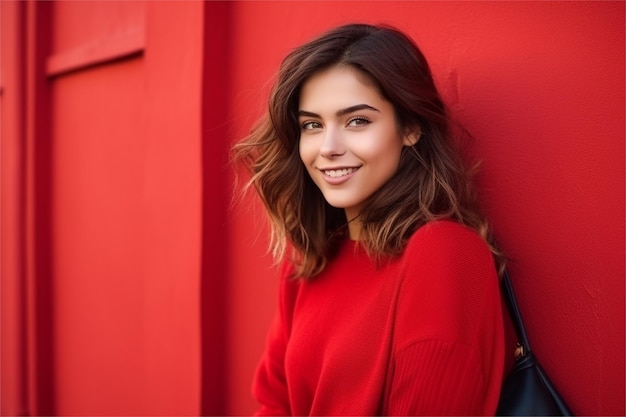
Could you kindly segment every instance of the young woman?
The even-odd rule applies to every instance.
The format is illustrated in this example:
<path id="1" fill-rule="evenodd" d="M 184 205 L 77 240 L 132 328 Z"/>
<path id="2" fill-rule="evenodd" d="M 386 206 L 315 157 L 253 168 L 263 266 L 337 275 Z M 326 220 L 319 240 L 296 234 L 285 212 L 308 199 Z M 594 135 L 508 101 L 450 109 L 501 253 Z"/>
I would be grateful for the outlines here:
<path id="1" fill-rule="evenodd" d="M 479 213 L 468 174 L 454 145 L 448 117 L 424 56 L 407 36 L 390 27 L 355 24 L 336 28 L 294 50 L 284 60 L 270 98 L 268 114 L 248 137 L 234 147 L 234 158 L 251 169 L 251 181 L 268 211 L 272 227 L 272 248 L 277 260 L 282 261 L 279 311 L 268 336 L 267 346 L 253 383 L 254 394 L 260 403 L 258 415 L 473 415 L 495 413 L 503 374 L 504 332 L 497 270 L 500 256 L 490 243 L 486 221 Z"/>

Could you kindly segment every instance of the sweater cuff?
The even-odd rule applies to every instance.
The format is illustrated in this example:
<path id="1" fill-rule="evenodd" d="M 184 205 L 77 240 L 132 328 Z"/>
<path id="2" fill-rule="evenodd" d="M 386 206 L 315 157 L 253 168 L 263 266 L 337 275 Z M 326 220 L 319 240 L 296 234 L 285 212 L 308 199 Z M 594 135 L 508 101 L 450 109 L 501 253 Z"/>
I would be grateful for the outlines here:
<path id="1" fill-rule="evenodd" d="M 493 415 L 497 404 L 485 404 L 487 396 L 482 367 L 481 358 L 476 349 L 471 346 L 456 342 L 433 340 L 414 342 L 396 354 L 391 377 L 386 415 Z"/>

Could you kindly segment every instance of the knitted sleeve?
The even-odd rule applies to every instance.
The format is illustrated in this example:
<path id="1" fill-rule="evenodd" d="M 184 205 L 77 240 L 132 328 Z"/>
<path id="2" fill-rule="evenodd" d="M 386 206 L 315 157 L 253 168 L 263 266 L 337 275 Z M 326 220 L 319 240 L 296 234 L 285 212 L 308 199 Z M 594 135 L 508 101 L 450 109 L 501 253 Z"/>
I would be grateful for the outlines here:
<path id="1" fill-rule="evenodd" d="M 266 350 L 257 370 L 253 384 L 253 395 L 258 400 L 261 405 L 255 414 L 258 416 L 285 416 L 290 415 L 289 404 L 283 362 L 285 341 L 281 334 L 280 321 L 277 317 L 274 321 L 268 334 L 268 341 Z"/>
<path id="2" fill-rule="evenodd" d="M 495 413 L 502 380 L 504 363 L 504 335 L 498 279 L 491 255 L 485 243 L 472 231 L 452 222 L 438 222 L 425 226 L 417 231 L 408 247 L 406 270 L 400 290 L 394 333 L 394 352 L 389 374 L 386 415 L 482 415 Z"/>
<path id="3" fill-rule="evenodd" d="M 253 395 L 260 404 L 260 408 L 254 413 L 258 416 L 284 416 L 291 415 L 290 403 L 288 393 L 284 362 L 290 324 L 290 301 L 293 297 L 293 285 L 289 285 L 288 278 L 289 268 L 287 264 L 282 266 L 279 299 L 279 309 L 268 332 L 266 347 L 254 377 L 252 389 Z"/>
<path id="4" fill-rule="evenodd" d="M 396 354 L 393 366 L 393 387 L 389 397 L 388 415 L 485 415 L 484 393 L 485 385 L 479 354 L 472 347 L 447 341 L 427 340 L 408 346 Z"/>

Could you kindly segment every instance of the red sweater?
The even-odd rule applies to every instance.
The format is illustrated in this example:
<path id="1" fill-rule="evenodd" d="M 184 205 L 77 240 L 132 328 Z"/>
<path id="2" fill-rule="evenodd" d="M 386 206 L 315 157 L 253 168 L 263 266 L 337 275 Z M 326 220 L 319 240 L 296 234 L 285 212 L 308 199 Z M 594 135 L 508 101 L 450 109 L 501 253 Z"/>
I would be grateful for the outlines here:
<path id="1" fill-rule="evenodd" d="M 256 415 L 481 415 L 495 413 L 503 375 L 504 359 L 504 333 L 499 284 L 492 257 L 484 241 L 473 231 L 450 221 L 439 221 L 422 226 L 411 238 L 402 256 L 378 266 L 351 240 L 343 244 L 338 255 L 319 276 L 310 281 L 288 279 L 292 269 L 284 267 L 281 285 L 279 313 L 268 335 L 268 344 L 253 382 L 253 393 L 262 405 Z"/>

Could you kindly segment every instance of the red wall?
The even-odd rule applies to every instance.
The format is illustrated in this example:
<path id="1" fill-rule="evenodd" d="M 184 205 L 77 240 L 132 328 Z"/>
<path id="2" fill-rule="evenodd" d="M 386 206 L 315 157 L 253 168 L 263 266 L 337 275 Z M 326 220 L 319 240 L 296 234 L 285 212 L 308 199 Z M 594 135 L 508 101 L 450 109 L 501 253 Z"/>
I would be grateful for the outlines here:
<path id="1" fill-rule="evenodd" d="M 9 33 L 16 34 L 19 29 L 18 21 L 22 20 L 22 11 L 14 4 L 0 4 L 0 89 L 0 191 L 0 361 L 0 406 L 3 415 L 8 413 L 23 414 L 26 410 L 22 393 L 27 390 L 25 370 L 26 358 L 22 349 L 26 334 L 25 327 L 18 318 L 24 315 L 24 264 L 23 260 L 24 244 L 24 216 L 22 212 L 23 204 L 24 175 L 22 159 L 21 144 L 23 137 L 21 133 L 24 115 L 23 106 L 23 94 L 9 94 L 8 86 L 22 86 L 24 81 L 20 61 L 15 59 L 21 46 L 16 36 L 4 36 Z M 7 61 L 7 57 L 14 58 Z"/>
<path id="2" fill-rule="evenodd" d="M 1 415 L 247 415 L 255 409 L 249 386 L 276 303 L 276 272 L 266 251 L 267 231 L 261 207 L 253 196 L 230 208 L 234 177 L 226 162 L 228 144 L 246 134 L 264 110 L 269 88 L 282 58 L 293 47 L 335 24 L 357 21 L 390 23 L 408 32 L 428 55 L 438 82 L 452 110 L 475 137 L 466 152 L 483 161 L 479 183 L 485 207 L 500 243 L 511 259 L 510 268 L 535 352 L 573 409 L 579 415 L 624 415 L 624 276 L 624 141 L 624 2 L 42 2 L 0 1 L 1 129 L 1 401 Z"/>
<path id="3" fill-rule="evenodd" d="M 244 135 L 262 108 L 271 80 L 284 54 L 301 42 L 333 25 L 353 21 L 390 23 L 407 31 L 425 51 L 452 111 L 475 137 L 469 152 L 483 161 L 480 182 L 485 208 L 493 222 L 495 234 L 511 259 L 510 266 L 535 352 L 577 414 L 624 415 L 624 126 L 624 2 L 237 2 L 232 4 L 232 19 L 237 22 L 232 34 L 232 107 L 235 137 Z M 265 232 L 260 221 L 250 221 L 248 209 L 234 212 L 231 252 L 233 270 L 232 329 L 231 346 L 238 360 L 231 382 L 231 402 L 235 412 L 246 414 L 252 410 L 254 402 L 247 400 L 251 370 L 261 351 L 264 329 L 273 312 L 275 280 L 267 258 L 262 258 Z M 251 263 L 242 266 L 243 256 Z"/>

